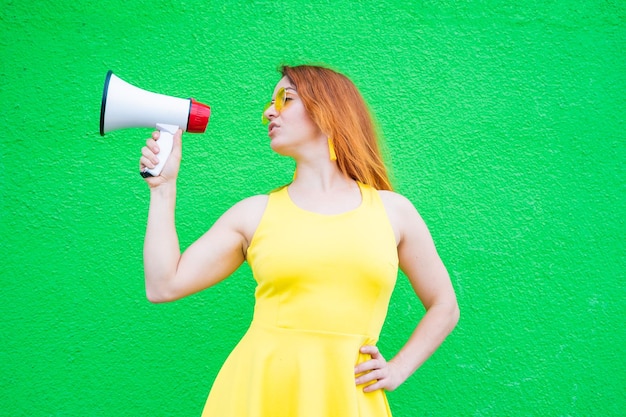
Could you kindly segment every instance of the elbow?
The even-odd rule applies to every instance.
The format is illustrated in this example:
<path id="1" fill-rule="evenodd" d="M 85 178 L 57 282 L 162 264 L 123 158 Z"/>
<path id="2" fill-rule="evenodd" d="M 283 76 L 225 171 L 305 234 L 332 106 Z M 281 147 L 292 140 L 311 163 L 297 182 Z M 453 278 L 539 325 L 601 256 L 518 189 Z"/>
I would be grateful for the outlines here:
<path id="1" fill-rule="evenodd" d="M 149 302 L 156 304 L 160 304 L 174 301 L 178 298 L 169 292 L 146 287 L 146 296 Z"/>
<path id="2" fill-rule="evenodd" d="M 145 293 L 148 301 L 154 304 L 159 304 L 171 302 L 182 298 L 183 294 L 180 293 L 181 288 L 176 283 L 175 276 L 171 276 L 163 275 L 155 277 L 155 276 L 150 277 L 150 276 L 146 274 L 145 279 Z"/>
<path id="3" fill-rule="evenodd" d="M 459 321 L 460 317 L 460 310 L 457 298 L 453 290 L 451 290 L 442 296 L 441 302 L 445 307 L 446 316 L 449 332 L 451 332 L 456 327 Z"/>
<path id="4" fill-rule="evenodd" d="M 170 301 L 165 298 L 164 298 L 150 294 L 147 294 L 147 299 L 150 303 L 155 304 L 161 304 Z"/>
<path id="5" fill-rule="evenodd" d="M 460 309 L 457 302 L 455 301 L 452 306 L 451 311 L 449 316 L 450 320 L 450 327 L 451 331 L 455 328 L 459 321 L 460 317 Z"/>
<path id="6" fill-rule="evenodd" d="M 441 322 L 442 328 L 446 330 L 448 334 L 452 332 L 458 323 L 460 316 L 460 310 L 456 299 L 453 299 L 437 304 L 437 309 Z"/>

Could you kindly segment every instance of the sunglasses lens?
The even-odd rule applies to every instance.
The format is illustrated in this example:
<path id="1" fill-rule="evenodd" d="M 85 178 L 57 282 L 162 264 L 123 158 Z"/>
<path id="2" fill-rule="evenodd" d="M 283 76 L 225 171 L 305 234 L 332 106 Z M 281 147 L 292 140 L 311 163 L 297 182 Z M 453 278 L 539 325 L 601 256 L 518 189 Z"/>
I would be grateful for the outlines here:
<path id="1" fill-rule="evenodd" d="M 282 111 L 284 107 L 286 99 L 286 90 L 282 87 L 277 93 L 275 101 L 275 107 L 278 112 Z"/>
<path id="2" fill-rule="evenodd" d="M 280 113 L 285 106 L 286 100 L 286 91 L 284 88 L 280 88 L 277 93 L 273 104 L 277 112 Z M 272 102 L 268 102 L 265 106 L 262 115 L 262 124 L 269 124 L 269 119 L 265 115 L 265 113 L 270 106 L 271 108 Z"/>

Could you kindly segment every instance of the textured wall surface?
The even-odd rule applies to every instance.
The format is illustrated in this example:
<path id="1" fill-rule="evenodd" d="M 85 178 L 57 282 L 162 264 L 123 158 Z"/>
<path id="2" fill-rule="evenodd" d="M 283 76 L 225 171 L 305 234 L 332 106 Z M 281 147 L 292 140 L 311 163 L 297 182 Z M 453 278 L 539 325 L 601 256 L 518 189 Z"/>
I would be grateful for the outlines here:
<path id="1" fill-rule="evenodd" d="M 515 1 L 487 0 L 469 2 L 407 1 L 345 2 L 259 1 L 0 1 L 0 205 L 0 296 L 0 414 L 8 416 L 198 416 L 217 370 L 246 328 L 252 313 L 254 283 L 247 265 L 215 288 L 174 303 L 154 306 L 144 298 L 142 244 L 149 192 L 137 173 L 138 157 L 149 129 L 126 130 L 98 136 L 99 108 L 106 70 L 146 89 L 183 97 L 192 96 L 213 106 L 213 115 L 206 134 L 186 135 L 177 214 L 181 244 L 185 247 L 203 233 L 222 212 L 241 198 L 270 190 L 290 180 L 294 163 L 271 153 L 259 114 L 278 80 L 278 64 L 325 63 L 349 75 L 363 91 L 382 129 L 397 190 L 412 200 L 428 224 L 457 291 L 461 310 L 459 326 L 436 354 L 389 398 L 395 416 L 618 416 L 626 410 L 625 245 L 626 4 L 622 0 L 546 1 L 539 6 L 519 6 Z M 380 344 L 386 357 L 394 355 L 424 312 L 404 277 L 400 275 Z"/>

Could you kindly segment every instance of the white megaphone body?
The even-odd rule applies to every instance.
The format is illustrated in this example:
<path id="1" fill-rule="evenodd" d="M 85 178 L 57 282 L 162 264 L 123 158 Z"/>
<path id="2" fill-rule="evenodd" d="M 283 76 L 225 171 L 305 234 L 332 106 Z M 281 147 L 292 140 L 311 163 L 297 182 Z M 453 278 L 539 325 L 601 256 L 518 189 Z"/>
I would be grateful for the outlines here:
<path id="1" fill-rule="evenodd" d="M 159 144 L 159 163 L 155 168 L 142 171 L 141 175 L 146 177 L 159 175 L 172 150 L 173 144 L 173 136 L 179 128 L 191 133 L 204 133 L 210 117 L 210 107 L 191 98 L 187 99 L 173 97 L 144 90 L 127 83 L 108 70 L 105 81 L 101 106 L 100 133 L 103 137 L 105 133 L 115 130 L 136 127 L 156 128 L 160 131 Z"/>

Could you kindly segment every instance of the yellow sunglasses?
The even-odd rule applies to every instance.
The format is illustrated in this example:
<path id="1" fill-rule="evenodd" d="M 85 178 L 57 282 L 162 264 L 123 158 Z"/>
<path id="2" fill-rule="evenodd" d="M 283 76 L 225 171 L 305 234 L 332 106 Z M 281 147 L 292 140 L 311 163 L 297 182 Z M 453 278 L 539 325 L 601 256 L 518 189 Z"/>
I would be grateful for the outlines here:
<path id="1" fill-rule="evenodd" d="M 286 106 L 288 97 L 287 95 L 287 91 L 285 88 L 281 88 L 277 91 L 275 99 L 271 101 L 266 104 L 263 110 L 262 117 L 262 124 L 269 124 L 269 119 L 265 115 L 266 110 L 273 105 L 274 105 L 277 112 L 280 113 Z"/>

